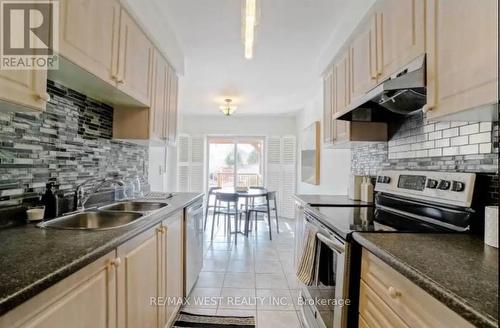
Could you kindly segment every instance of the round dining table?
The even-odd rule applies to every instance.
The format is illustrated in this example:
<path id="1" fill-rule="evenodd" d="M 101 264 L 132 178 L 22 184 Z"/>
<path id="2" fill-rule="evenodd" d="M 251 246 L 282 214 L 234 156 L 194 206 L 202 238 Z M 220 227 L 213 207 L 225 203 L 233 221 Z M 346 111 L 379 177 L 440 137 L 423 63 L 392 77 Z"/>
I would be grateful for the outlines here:
<path id="1" fill-rule="evenodd" d="M 239 199 L 240 198 L 244 199 L 245 203 L 245 218 L 248 223 L 248 218 L 246 217 L 248 212 L 249 199 L 252 199 L 262 197 L 266 197 L 266 196 L 268 192 L 266 189 L 250 188 L 246 191 L 238 191 L 234 188 L 223 188 L 221 189 L 217 189 L 213 191 L 214 193 L 233 194 L 231 195 L 237 194 Z M 238 231 L 235 231 L 246 235 L 248 233 L 246 232 Z M 248 227 L 246 227 L 246 230 L 248 230 Z"/>

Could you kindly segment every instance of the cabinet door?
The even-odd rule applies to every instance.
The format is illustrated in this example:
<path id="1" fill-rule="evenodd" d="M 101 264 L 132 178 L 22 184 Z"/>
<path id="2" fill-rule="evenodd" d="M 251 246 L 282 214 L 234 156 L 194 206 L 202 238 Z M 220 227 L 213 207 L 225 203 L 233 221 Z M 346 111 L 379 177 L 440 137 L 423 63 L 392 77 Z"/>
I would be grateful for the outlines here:
<path id="1" fill-rule="evenodd" d="M 118 84 L 118 88 L 142 103 L 148 108 L 151 102 L 152 84 L 152 65 L 154 49 L 152 44 L 140 28 L 123 8 L 121 11 L 120 26 L 118 72 L 117 76 Z"/>
<path id="2" fill-rule="evenodd" d="M 122 263 L 118 268 L 118 314 L 119 326 L 131 328 L 139 327 L 148 328 L 157 328 L 158 324 L 158 307 L 151 303 L 151 298 L 156 298 L 159 292 L 161 272 L 160 264 L 161 229 L 158 226 L 143 233 L 117 248 L 117 253 Z"/>
<path id="3" fill-rule="evenodd" d="M 332 121 L 333 111 L 333 72 L 330 68 L 327 72 L 323 78 L 323 124 L 323 139 L 325 144 L 331 144 L 333 141 Z"/>
<path id="4" fill-rule="evenodd" d="M 444 1 L 440 0 L 427 1 L 428 15 L 428 54 L 427 58 L 428 104 L 431 110 L 427 114 L 429 118 L 434 118 L 468 109 L 498 102 L 498 1 L 494 0 L 469 1 L 465 0 Z M 470 116 L 470 121 L 479 118 Z"/>
<path id="5" fill-rule="evenodd" d="M 349 62 L 349 52 L 346 52 L 338 61 L 334 68 L 334 97 L 335 101 L 334 106 L 334 113 L 336 113 L 344 111 L 350 103 L 350 85 Z M 348 132 L 349 122 L 338 120 L 333 121 L 333 129 L 334 143 L 342 142 L 348 140 Z"/>
<path id="6" fill-rule="evenodd" d="M 165 59 L 157 51 L 155 57 L 154 89 L 152 105 L 150 112 L 150 129 L 151 133 L 150 137 L 161 140 L 165 140 L 165 126 L 168 107 L 167 104 L 168 82 L 168 65 Z"/>
<path id="7" fill-rule="evenodd" d="M 47 70 L 37 70 L 33 71 L 25 70 L 0 70 L 0 100 L 6 101 L 15 105 L 26 106 L 38 110 L 45 110 L 46 103 L 50 98 L 46 91 L 47 75 Z"/>
<path id="8" fill-rule="evenodd" d="M 350 49 L 351 89 L 351 99 L 354 101 L 365 94 L 369 90 L 376 86 L 377 82 L 376 63 L 376 15 L 372 14 L 371 16 L 358 31 L 352 42 Z"/>
<path id="9" fill-rule="evenodd" d="M 335 101 L 334 108 L 335 112 L 340 112 L 344 111 L 347 107 L 349 103 L 350 93 L 349 86 L 350 88 L 349 73 L 349 53 L 345 51 L 334 66 L 334 97 Z"/>
<path id="10" fill-rule="evenodd" d="M 164 293 L 168 300 L 178 300 L 183 297 L 184 267 L 183 252 L 184 246 L 183 239 L 183 217 L 182 210 L 163 222 L 163 224 L 166 229 L 164 260 L 165 284 Z M 169 302 L 164 309 L 165 311 L 165 323 L 170 324 L 179 309 L 180 305 L 175 302 Z"/>
<path id="11" fill-rule="evenodd" d="M 0 318 L 0 327 L 19 328 L 65 328 L 69 326 L 77 328 L 93 327 L 98 328 L 116 328 L 116 276 L 115 265 L 111 264 L 116 259 L 114 251 L 92 263 L 17 307 Z"/>
<path id="12" fill-rule="evenodd" d="M 175 144 L 177 136 L 177 126 L 178 104 L 178 79 L 177 75 L 172 67 L 170 67 L 170 74 L 169 97 L 169 103 L 168 126 L 168 139 L 170 144 Z"/>
<path id="13" fill-rule="evenodd" d="M 120 14 L 120 6 L 118 2 L 114 0 L 65 0 L 61 2 L 60 52 L 64 57 L 110 84 L 116 85 L 115 77 L 117 68 L 118 41 Z"/>
<path id="14" fill-rule="evenodd" d="M 425 11 L 424 0 L 381 0 L 378 6 L 378 38 L 377 72 L 379 80 L 383 80 L 414 59 L 425 52 Z"/>

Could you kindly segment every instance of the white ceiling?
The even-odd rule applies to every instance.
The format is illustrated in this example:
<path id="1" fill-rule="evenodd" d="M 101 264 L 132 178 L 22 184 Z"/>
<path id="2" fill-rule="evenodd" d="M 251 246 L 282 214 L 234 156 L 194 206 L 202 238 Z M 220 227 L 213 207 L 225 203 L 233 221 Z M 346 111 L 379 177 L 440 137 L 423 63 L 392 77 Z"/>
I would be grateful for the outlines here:
<path id="1" fill-rule="evenodd" d="M 232 98 L 238 107 L 237 115 L 278 115 L 296 112 L 317 92 L 322 57 L 329 56 L 347 35 L 361 16 L 374 0 L 260 0 L 261 10 L 260 24 L 257 28 L 257 40 L 254 51 L 254 57 L 251 61 L 244 58 L 241 36 L 241 0 L 151 0 L 153 5 L 166 16 L 184 53 L 185 75 L 181 77 L 179 108 L 183 114 L 221 115 L 217 108 L 227 96 Z"/>

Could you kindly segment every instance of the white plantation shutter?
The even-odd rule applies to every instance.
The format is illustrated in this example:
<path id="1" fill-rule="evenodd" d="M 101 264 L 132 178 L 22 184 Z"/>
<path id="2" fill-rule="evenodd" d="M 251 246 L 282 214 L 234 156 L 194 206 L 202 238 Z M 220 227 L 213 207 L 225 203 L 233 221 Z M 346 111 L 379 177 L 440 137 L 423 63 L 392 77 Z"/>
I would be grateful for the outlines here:
<path id="1" fill-rule="evenodd" d="M 177 142 L 178 159 L 177 182 L 177 190 L 184 192 L 201 192 L 204 188 L 204 137 L 184 135 L 179 135 Z"/>
<path id="2" fill-rule="evenodd" d="M 192 136 L 190 144 L 191 146 L 190 151 L 191 155 L 190 172 L 190 192 L 202 192 L 204 189 L 204 137 L 198 136 Z"/>
<path id="3" fill-rule="evenodd" d="M 284 136 L 282 139 L 282 149 L 281 186 L 281 215 L 285 217 L 294 217 L 294 201 L 293 196 L 296 190 L 296 136 Z"/>
<path id="4" fill-rule="evenodd" d="M 293 136 L 285 136 L 283 137 L 273 136 L 267 138 L 267 161 L 266 184 L 267 189 L 271 191 L 277 191 L 278 195 L 277 199 L 279 215 L 286 217 L 294 217 L 294 205 L 293 196 L 295 192 L 296 180 L 296 138 Z"/>

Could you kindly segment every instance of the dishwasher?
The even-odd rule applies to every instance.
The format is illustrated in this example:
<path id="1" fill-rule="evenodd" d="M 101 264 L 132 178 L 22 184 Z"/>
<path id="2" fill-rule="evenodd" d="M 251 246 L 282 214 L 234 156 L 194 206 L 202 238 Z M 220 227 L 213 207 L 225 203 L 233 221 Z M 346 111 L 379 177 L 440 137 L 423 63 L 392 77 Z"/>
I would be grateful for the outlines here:
<path id="1" fill-rule="evenodd" d="M 185 259 L 184 263 L 185 287 L 184 291 L 186 296 L 190 293 L 196 282 L 203 265 L 203 246 L 204 242 L 203 219 L 203 201 L 200 200 L 188 206 L 185 210 Z"/>

